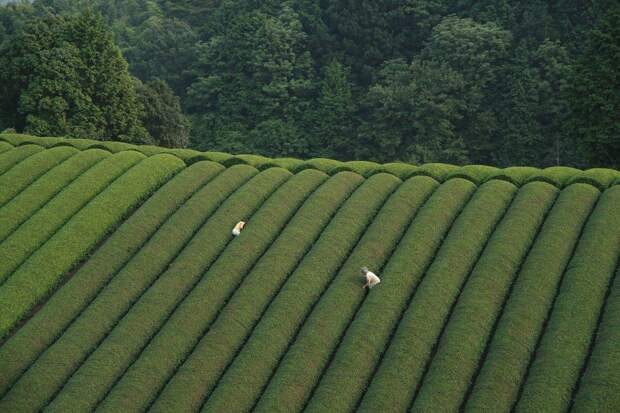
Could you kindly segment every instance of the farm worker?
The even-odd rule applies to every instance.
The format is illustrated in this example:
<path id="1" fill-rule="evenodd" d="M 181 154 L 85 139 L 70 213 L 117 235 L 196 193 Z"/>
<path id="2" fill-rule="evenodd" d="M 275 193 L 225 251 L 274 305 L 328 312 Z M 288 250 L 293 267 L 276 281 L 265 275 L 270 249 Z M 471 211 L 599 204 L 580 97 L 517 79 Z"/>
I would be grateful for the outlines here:
<path id="1" fill-rule="evenodd" d="M 381 282 L 380 278 L 375 274 L 373 272 L 369 271 L 367 267 L 362 267 L 361 270 L 362 274 L 365 278 L 366 280 L 366 284 L 362 287 L 364 288 L 369 287 L 367 288 L 371 288 L 373 287 Z"/>
<path id="2" fill-rule="evenodd" d="M 245 222 L 243 221 L 239 221 L 234 227 L 232 231 L 232 233 L 234 236 L 238 236 L 243 229 L 245 225 Z"/>

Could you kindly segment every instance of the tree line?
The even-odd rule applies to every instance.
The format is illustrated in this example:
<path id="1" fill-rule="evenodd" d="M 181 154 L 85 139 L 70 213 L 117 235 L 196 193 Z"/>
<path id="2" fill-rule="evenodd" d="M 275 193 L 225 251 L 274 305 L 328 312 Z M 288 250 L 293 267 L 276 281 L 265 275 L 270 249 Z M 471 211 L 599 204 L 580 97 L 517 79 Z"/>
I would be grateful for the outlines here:
<path id="1" fill-rule="evenodd" d="M 272 156 L 319 157 L 388 161 L 470 163 L 543 166 L 559 165 L 620 167 L 620 4 L 613 0 L 582 2 L 571 0 L 543 1 L 487 0 L 468 2 L 461 0 L 262 0 L 37 0 L 0 6 L 0 130 L 8 128 L 39 135 L 59 135 L 118 140 Z"/>

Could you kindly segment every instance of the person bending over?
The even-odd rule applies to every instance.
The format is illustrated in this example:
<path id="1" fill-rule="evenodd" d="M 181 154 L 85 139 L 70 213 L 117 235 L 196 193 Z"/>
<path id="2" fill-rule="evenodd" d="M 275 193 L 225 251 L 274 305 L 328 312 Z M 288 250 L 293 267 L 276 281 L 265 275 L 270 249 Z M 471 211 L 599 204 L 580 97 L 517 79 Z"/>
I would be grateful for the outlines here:
<path id="1" fill-rule="evenodd" d="M 234 227 L 232 231 L 232 233 L 234 236 L 238 236 L 243 229 L 245 225 L 245 222 L 243 221 L 239 221 Z"/>
<path id="2" fill-rule="evenodd" d="M 366 284 L 364 284 L 363 288 L 369 287 L 367 288 L 372 288 L 381 282 L 380 278 L 375 274 L 373 272 L 369 271 L 367 267 L 362 267 L 361 270 L 362 274 L 365 278 L 366 280 Z"/>

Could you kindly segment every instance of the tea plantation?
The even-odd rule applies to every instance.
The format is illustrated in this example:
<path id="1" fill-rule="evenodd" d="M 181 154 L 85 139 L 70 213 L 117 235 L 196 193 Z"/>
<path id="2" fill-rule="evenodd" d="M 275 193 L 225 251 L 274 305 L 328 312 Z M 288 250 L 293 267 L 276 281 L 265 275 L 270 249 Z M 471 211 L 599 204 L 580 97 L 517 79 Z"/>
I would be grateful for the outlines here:
<path id="1" fill-rule="evenodd" d="M 620 412 L 620 172 L 604 169 L 550 168 L 388 164 L 269 158 L 96 141 L 0 134 L 0 412 L 199 412 Z M 358 270 L 365 265 L 380 276 L 383 282 L 368 292 Z M 248 222 L 240 236 L 232 237 L 231 230 L 240 219 Z"/>

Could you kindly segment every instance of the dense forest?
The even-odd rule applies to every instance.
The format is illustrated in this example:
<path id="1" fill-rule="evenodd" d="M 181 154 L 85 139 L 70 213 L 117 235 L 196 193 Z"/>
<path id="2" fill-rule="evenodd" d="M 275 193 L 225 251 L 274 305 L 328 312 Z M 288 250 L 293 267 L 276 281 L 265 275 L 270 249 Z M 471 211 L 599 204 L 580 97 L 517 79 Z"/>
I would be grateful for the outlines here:
<path id="1" fill-rule="evenodd" d="M 420 0 L 262 0 L 39 0 L 16 2 L 0 7 L 0 128 L 44 136 L 68 136 L 119 140 L 273 156 L 321 157 L 383 161 L 477 163 L 500 166 L 515 165 L 549 166 L 560 164 L 581 167 L 620 166 L 620 1 L 612 1 Z"/>

